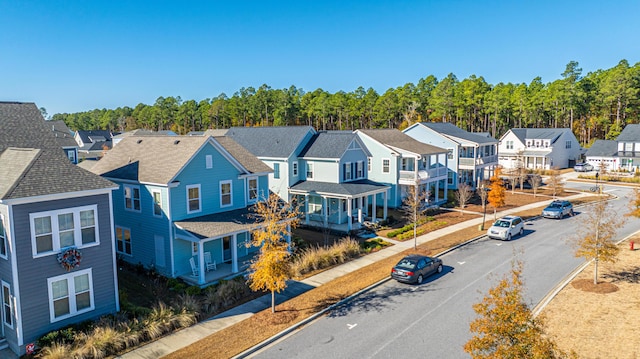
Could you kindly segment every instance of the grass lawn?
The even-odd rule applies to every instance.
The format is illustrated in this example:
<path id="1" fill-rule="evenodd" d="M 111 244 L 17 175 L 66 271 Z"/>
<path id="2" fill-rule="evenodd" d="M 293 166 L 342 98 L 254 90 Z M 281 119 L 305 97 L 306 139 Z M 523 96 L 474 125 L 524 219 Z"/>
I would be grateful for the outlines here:
<path id="1" fill-rule="evenodd" d="M 165 357 L 169 359 L 175 359 L 187 357 L 196 357 L 204 353 L 222 358 L 231 357 L 263 341 L 294 324 L 343 299 L 358 291 L 367 287 L 389 276 L 390 268 L 400 259 L 408 253 L 421 253 L 429 255 L 433 255 L 484 233 L 476 227 L 470 227 L 452 233 L 419 246 L 417 250 L 410 250 L 375 263 L 336 279 L 326 284 L 305 293 L 277 306 L 277 313 L 273 314 L 268 309 L 232 326 L 228 327 L 193 344 Z M 507 191 L 507 208 L 514 208 L 522 205 L 550 199 L 546 194 L 534 198 L 532 194 L 512 193 Z M 522 217 L 526 219 L 539 215 L 543 206 L 518 213 Z M 464 209 L 481 213 L 483 207 L 473 204 Z M 577 205 L 588 201 L 593 197 L 586 197 L 578 201 L 573 202 Z M 487 226 L 492 222 L 492 218 L 486 222 Z M 459 216 L 458 212 L 449 212 Z M 491 217 L 488 212 L 487 218 Z"/>

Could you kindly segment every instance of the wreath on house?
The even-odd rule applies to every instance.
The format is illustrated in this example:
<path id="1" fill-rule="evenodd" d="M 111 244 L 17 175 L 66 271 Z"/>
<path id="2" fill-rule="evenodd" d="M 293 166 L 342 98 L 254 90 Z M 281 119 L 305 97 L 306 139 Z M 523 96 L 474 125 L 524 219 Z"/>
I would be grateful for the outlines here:
<path id="1" fill-rule="evenodd" d="M 79 267 L 81 262 L 82 256 L 79 250 L 75 248 L 70 248 L 63 251 L 58 254 L 57 259 L 61 266 L 68 271 L 70 271 L 74 268 Z"/>

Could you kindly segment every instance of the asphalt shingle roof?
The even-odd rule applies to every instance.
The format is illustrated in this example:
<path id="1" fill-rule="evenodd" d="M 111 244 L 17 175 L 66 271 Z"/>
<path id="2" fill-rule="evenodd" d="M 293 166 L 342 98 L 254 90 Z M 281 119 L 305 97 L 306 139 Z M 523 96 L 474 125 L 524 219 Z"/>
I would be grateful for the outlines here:
<path id="1" fill-rule="evenodd" d="M 257 157 L 284 158 L 291 156 L 298 147 L 309 132 L 315 132 L 311 126 L 276 126 L 274 127 L 233 127 L 226 131 L 224 135 L 233 139 L 248 150 Z"/>
<path id="2" fill-rule="evenodd" d="M 382 191 L 390 187 L 385 185 L 367 179 L 355 181 L 339 183 L 335 183 L 312 181 L 301 181 L 291 186 L 291 190 L 295 192 L 312 193 L 345 196 L 358 196 Z"/>
<path id="3" fill-rule="evenodd" d="M 230 233 L 241 231 L 249 231 L 260 227 L 249 208 L 244 208 L 236 210 L 213 214 L 206 215 L 176 222 L 174 223 L 177 227 L 187 231 L 200 239 L 207 238 L 218 237 Z"/>
<path id="4" fill-rule="evenodd" d="M 431 154 L 446 153 L 448 150 L 418 141 L 406 134 L 396 129 L 364 129 L 358 131 L 385 145 L 411 152 L 419 154 Z"/>
<path id="5" fill-rule="evenodd" d="M 490 136 L 486 135 L 486 133 L 481 134 L 469 132 L 459 128 L 451 123 L 429 122 L 422 122 L 421 124 L 437 132 L 445 135 L 462 139 L 480 144 L 497 142 L 497 140 Z"/>
<path id="6" fill-rule="evenodd" d="M 617 156 L 618 152 L 617 141 L 613 140 L 596 140 L 592 145 L 587 151 L 585 155 L 588 156 L 594 156 L 599 157 L 597 156 L 612 157 Z"/>
<path id="7" fill-rule="evenodd" d="M 51 126 L 52 131 L 54 134 L 54 136 L 61 147 L 78 147 L 78 145 L 74 138 L 73 134 L 63 121 L 59 120 L 60 121 L 46 121 L 47 125 Z"/>
<path id="8" fill-rule="evenodd" d="M 0 102 L 0 166 L 1 178 L 4 183 L 0 191 L 1 199 L 12 199 L 108 188 L 114 187 L 113 183 L 74 165 L 69 161 L 55 137 L 49 124 L 45 122 L 39 110 L 34 103 L 8 102 Z M 29 154 L 21 152 L 26 149 L 28 153 L 34 149 L 40 150 Z M 16 173 L 22 174 L 17 177 Z"/>
<path id="9" fill-rule="evenodd" d="M 188 162 L 203 145 L 213 137 L 207 136 L 130 136 L 122 140 L 91 168 L 92 172 L 110 178 L 118 178 L 149 183 L 168 184 Z M 220 137 L 212 139 L 216 141 L 250 173 L 258 173 L 271 172 L 272 170 L 236 142 L 227 138 Z"/>
<path id="10" fill-rule="evenodd" d="M 553 143 L 565 132 L 571 130 L 567 128 L 515 128 L 511 130 L 522 143 L 524 143 L 526 139 L 549 139 Z"/>
<path id="11" fill-rule="evenodd" d="M 627 124 L 623 130 L 622 130 L 617 139 L 617 141 L 630 142 L 640 142 L 640 124 Z"/>
<path id="12" fill-rule="evenodd" d="M 313 158 L 338 159 L 342 157 L 347 150 L 352 141 L 356 141 L 359 143 L 366 154 L 370 155 L 365 145 L 361 142 L 356 134 L 350 131 L 324 131 L 316 134 L 307 144 L 301 152 L 299 156 L 303 158 Z"/>

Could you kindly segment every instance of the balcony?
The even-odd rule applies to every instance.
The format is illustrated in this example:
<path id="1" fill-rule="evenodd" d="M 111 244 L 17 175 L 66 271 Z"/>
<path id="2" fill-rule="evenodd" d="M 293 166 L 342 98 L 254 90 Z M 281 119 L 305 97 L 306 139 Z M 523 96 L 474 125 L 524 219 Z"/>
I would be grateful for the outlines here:
<path id="1" fill-rule="evenodd" d="M 492 156 L 486 156 L 478 158 L 459 158 L 459 165 L 462 166 L 469 166 L 471 167 L 483 165 L 491 163 L 496 163 L 498 162 L 498 158 L 497 154 Z"/>
<path id="2" fill-rule="evenodd" d="M 416 173 L 415 171 L 400 171 L 399 183 L 409 185 L 417 183 L 424 183 L 431 180 L 443 179 L 438 177 L 446 178 L 447 174 L 447 169 L 445 166 L 427 170 L 420 170 Z"/>

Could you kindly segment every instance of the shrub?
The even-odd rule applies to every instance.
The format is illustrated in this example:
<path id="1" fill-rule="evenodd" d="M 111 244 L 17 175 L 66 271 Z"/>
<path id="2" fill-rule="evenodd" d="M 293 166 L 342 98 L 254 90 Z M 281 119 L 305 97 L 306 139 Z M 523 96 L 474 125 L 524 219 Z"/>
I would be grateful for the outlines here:
<path id="1" fill-rule="evenodd" d="M 391 231 L 386 235 L 391 238 L 392 238 L 409 231 L 413 231 L 413 223 L 411 223 L 406 225 L 401 228 Z M 418 226 L 434 220 L 435 218 L 431 216 L 429 216 L 417 222 Z"/>
<path id="2" fill-rule="evenodd" d="M 202 291 L 200 287 L 198 286 L 188 286 L 190 287 L 186 288 L 186 294 L 189 295 L 195 296 L 196 295 L 200 295 Z"/>
<path id="3" fill-rule="evenodd" d="M 367 253 L 368 253 L 379 250 L 389 245 L 389 243 L 385 241 L 381 238 L 380 237 L 376 237 L 365 241 L 360 244 L 361 250 Z"/>
<path id="4" fill-rule="evenodd" d="M 363 250 L 357 241 L 352 239 L 345 239 L 328 247 L 318 247 L 306 249 L 300 252 L 294 260 L 292 264 L 292 272 L 298 276 L 317 270 L 326 268 L 336 264 L 343 263 L 351 258 L 359 256 Z"/>
<path id="5" fill-rule="evenodd" d="M 50 332 L 38 339 L 36 343 L 40 347 L 44 347 L 51 346 L 55 343 L 68 344 L 72 343 L 75 337 L 76 333 L 75 329 L 72 326 L 67 328 L 58 330 Z"/>

